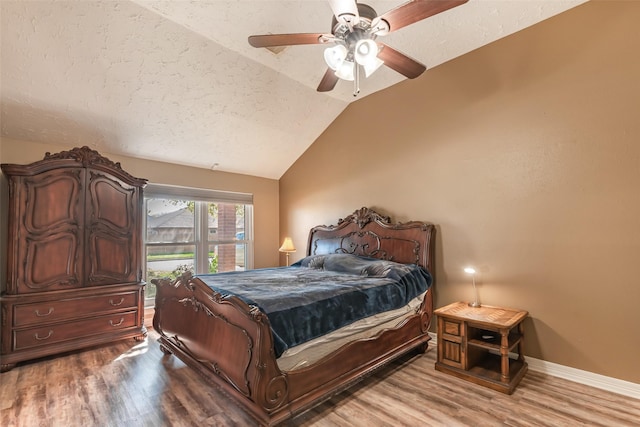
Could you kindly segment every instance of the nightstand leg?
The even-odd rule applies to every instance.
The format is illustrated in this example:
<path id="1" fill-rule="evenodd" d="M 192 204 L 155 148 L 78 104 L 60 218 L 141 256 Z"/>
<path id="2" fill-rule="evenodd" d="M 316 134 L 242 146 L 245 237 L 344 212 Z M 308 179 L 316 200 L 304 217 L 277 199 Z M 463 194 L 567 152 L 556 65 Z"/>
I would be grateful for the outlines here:
<path id="1" fill-rule="evenodd" d="M 438 316 L 437 323 L 438 321 L 437 331 L 438 329 L 437 344 L 437 359 L 438 363 L 443 361 L 444 349 L 444 341 L 443 337 L 444 329 L 444 319 L 440 316 Z"/>
<path id="2" fill-rule="evenodd" d="M 508 329 L 500 330 L 501 336 L 501 346 L 500 350 L 501 358 L 501 381 L 505 383 L 509 383 L 509 357 L 508 353 L 509 343 L 508 341 L 509 331 Z"/>
<path id="3" fill-rule="evenodd" d="M 518 359 L 520 362 L 524 362 L 524 357 L 523 350 L 524 352 L 523 343 L 524 339 L 520 339 L 519 343 L 518 344 L 518 355 L 519 353 Z M 518 330 L 521 337 L 524 337 L 524 329 L 522 321 L 518 326 Z"/>

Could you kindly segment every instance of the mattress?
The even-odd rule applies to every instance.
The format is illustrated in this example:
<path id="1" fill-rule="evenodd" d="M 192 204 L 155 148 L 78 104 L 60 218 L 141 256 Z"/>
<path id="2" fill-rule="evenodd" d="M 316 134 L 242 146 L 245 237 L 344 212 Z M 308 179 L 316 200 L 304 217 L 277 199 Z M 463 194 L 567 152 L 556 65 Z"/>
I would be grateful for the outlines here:
<path id="1" fill-rule="evenodd" d="M 357 340 L 371 338 L 386 329 L 390 329 L 399 325 L 406 319 L 415 314 L 419 310 L 426 292 L 412 300 L 404 307 L 368 317 L 300 345 L 288 349 L 276 360 L 281 371 L 291 371 L 309 366 L 348 343 Z"/>

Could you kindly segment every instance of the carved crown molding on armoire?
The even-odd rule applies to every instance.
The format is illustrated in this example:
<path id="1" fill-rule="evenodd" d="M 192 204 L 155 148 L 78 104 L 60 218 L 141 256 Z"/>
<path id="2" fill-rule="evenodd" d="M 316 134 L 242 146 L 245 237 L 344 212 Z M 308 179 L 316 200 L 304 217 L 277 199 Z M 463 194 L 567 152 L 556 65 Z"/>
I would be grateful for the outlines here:
<path id="1" fill-rule="evenodd" d="M 143 322 L 144 302 L 142 275 L 142 214 L 143 192 L 146 180 L 132 176 L 116 163 L 86 146 L 54 154 L 46 153 L 44 159 L 27 165 L 1 164 L 9 185 L 7 263 L 7 283 L 0 298 L 1 310 L 0 371 L 8 370 L 18 362 L 130 337 L 142 339 L 147 335 Z"/>

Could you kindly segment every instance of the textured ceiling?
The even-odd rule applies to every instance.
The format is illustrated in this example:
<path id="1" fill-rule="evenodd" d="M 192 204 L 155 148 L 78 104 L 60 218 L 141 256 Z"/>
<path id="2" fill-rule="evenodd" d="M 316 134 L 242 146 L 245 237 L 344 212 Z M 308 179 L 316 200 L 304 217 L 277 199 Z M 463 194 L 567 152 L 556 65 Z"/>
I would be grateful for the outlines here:
<path id="1" fill-rule="evenodd" d="M 114 1 L 4 0 L 0 1 L 1 24 L 1 124 L 3 137 L 56 144 L 87 145 L 104 152 L 278 179 L 350 103 L 405 79 L 385 66 L 360 84 L 362 93 L 354 99 L 352 83 L 340 81 L 333 92 L 319 93 L 315 90 L 325 70 L 321 45 L 289 47 L 279 54 L 248 46 L 247 37 L 253 34 L 311 32 L 329 32 L 332 13 L 327 0 L 285 1 L 203 0 L 199 1 Z M 419 79 L 429 78 L 429 69 L 582 3 L 586 0 L 471 0 L 465 4 L 387 35 L 379 40 L 425 64 L 428 69 Z M 405 2 L 369 0 L 368 4 L 380 14 Z"/>

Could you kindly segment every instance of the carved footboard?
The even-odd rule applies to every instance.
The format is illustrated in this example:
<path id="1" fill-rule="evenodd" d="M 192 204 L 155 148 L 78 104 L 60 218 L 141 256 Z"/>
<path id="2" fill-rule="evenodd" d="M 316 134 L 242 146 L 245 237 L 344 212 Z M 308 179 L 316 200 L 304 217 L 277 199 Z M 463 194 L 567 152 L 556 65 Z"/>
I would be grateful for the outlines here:
<path id="1" fill-rule="evenodd" d="M 160 334 L 161 350 L 167 354 L 175 354 L 188 365 L 221 387 L 264 425 L 273 425 L 304 411 L 333 396 L 390 361 L 414 349 L 426 350 L 429 341 L 428 328 L 431 320 L 433 300 L 429 289 L 419 311 L 396 328 L 386 330 L 374 337 L 350 343 L 309 367 L 284 373 L 278 368 L 273 349 L 272 335 L 268 318 L 258 309 L 233 296 L 223 296 L 213 291 L 201 281 L 187 273 L 174 282 L 167 280 L 152 280 L 157 287 L 154 327 Z"/>
<path id="2" fill-rule="evenodd" d="M 154 329 L 161 334 L 160 343 L 163 353 L 172 353 L 224 389 L 264 424 L 270 424 L 274 410 L 281 408 L 288 398 L 287 378 L 277 367 L 273 350 L 272 336 L 268 319 L 260 310 L 245 303 L 237 297 L 221 295 L 213 291 L 201 281 L 187 273 L 174 282 L 164 279 L 151 281 L 157 286 L 155 313 L 153 321 Z"/>

